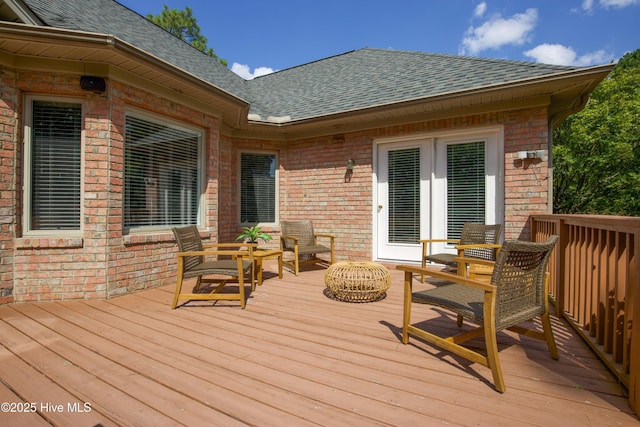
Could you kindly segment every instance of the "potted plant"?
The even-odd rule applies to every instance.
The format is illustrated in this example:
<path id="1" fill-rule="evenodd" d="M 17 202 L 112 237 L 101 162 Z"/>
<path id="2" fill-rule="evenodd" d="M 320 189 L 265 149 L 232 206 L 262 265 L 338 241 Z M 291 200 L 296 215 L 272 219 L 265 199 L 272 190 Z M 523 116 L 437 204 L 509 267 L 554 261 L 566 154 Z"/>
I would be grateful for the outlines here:
<path id="1" fill-rule="evenodd" d="M 255 225 L 251 227 L 244 227 L 241 233 L 236 237 L 236 241 L 240 241 L 240 240 L 244 241 L 248 243 L 258 243 L 258 240 L 263 240 L 265 243 L 273 238 L 267 233 L 261 231 L 261 226 Z"/>

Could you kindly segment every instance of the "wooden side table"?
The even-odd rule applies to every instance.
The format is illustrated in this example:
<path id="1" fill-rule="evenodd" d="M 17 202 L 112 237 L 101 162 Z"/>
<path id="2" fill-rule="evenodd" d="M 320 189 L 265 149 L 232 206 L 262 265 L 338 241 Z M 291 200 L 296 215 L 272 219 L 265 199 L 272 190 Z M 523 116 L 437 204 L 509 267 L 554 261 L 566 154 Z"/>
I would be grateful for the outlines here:
<path id="1" fill-rule="evenodd" d="M 257 274 L 257 280 L 258 286 L 261 286 L 263 281 L 263 272 L 262 265 L 264 259 L 269 259 L 278 258 L 278 271 L 280 280 L 283 276 L 282 261 L 282 251 L 279 249 L 258 249 L 253 250 L 253 256 L 254 256 Z"/>

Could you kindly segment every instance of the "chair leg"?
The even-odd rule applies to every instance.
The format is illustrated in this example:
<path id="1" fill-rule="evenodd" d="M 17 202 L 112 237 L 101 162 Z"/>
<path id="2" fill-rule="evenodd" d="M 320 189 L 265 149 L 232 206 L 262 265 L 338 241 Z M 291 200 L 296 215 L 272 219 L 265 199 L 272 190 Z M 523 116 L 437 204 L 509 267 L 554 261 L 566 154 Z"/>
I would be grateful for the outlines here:
<path id="1" fill-rule="evenodd" d="M 244 274 L 240 274 L 237 279 L 238 283 L 238 289 L 240 301 L 240 305 L 242 309 L 244 309 L 246 304 L 245 298 L 244 281 Z"/>
<path id="2" fill-rule="evenodd" d="M 497 391 L 502 393 L 506 391 L 506 387 L 504 381 L 501 368 L 499 361 L 497 341 L 497 332 L 495 326 L 495 321 L 492 317 L 488 319 L 485 316 L 484 327 L 485 342 L 487 353 L 487 357 L 488 367 L 491 369 L 495 387 Z"/>
<path id="3" fill-rule="evenodd" d="M 550 353 L 552 358 L 556 360 L 560 359 L 558 351 L 553 334 L 549 315 L 548 311 L 541 315 L 541 322 L 542 324 L 544 337 L 548 347 Z"/>
<path id="4" fill-rule="evenodd" d="M 411 312 L 412 294 L 412 284 L 413 274 L 409 272 L 405 272 L 404 285 L 404 304 L 403 317 L 402 340 L 403 344 L 409 344 L 409 334 L 408 330 L 410 323 Z"/>
<path id="5" fill-rule="evenodd" d="M 299 274 L 299 256 L 297 243 L 294 247 L 294 272 L 295 276 L 298 276 Z"/>
<path id="6" fill-rule="evenodd" d="M 182 274 L 179 273 L 178 278 L 176 285 L 174 296 L 171 308 L 174 309 L 178 306 L 177 305 L 181 291 L 182 286 L 183 282 Z"/>

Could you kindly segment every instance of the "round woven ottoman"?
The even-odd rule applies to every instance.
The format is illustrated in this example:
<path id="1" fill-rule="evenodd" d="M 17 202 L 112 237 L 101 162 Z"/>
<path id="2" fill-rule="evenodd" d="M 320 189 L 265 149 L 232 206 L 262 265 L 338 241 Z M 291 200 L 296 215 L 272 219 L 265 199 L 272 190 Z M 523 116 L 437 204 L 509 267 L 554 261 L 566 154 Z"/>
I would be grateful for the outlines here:
<path id="1" fill-rule="evenodd" d="M 381 300 L 386 296 L 386 292 L 389 288 L 391 283 L 391 276 L 389 271 L 386 267 L 374 262 L 342 261 L 332 264 L 325 273 L 325 283 L 327 287 L 328 296 L 339 301 L 352 302 L 371 302 Z"/>

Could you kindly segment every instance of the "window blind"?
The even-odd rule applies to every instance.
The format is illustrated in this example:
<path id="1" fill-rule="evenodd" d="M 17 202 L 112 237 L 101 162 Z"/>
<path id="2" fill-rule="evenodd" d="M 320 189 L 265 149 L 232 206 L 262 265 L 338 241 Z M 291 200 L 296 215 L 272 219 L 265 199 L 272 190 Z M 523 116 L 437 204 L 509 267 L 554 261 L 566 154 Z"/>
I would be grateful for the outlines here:
<path id="1" fill-rule="evenodd" d="M 240 216 L 242 224 L 272 223 L 276 221 L 276 154 L 252 153 L 241 153 L 240 167 L 241 171 L 241 189 L 240 187 L 241 209 Z"/>
<path id="2" fill-rule="evenodd" d="M 420 228 L 420 148 L 415 148 L 389 151 L 388 156 L 388 195 L 389 199 L 388 216 L 388 239 L 390 243 L 415 243 L 419 240 Z"/>
<path id="3" fill-rule="evenodd" d="M 200 138 L 197 132 L 178 128 L 132 116 L 127 116 L 125 135 L 125 181 L 124 224 L 126 228 L 137 227 L 198 225 L 199 197 L 198 161 Z"/>
<path id="4" fill-rule="evenodd" d="M 33 100 L 32 107 L 31 175 L 30 202 L 30 230 L 79 230 L 81 209 L 81 148 L 82 110 L 80 104 Z"/>
<path id="5" fill-rule="evenodd" d="M 485 142 L 473 142 L 472 143 L 452 144 L 447 146 L 447 238 L 453 239 L 460 238 L 462 227 L 465 222 L 485 223 Z"/>

